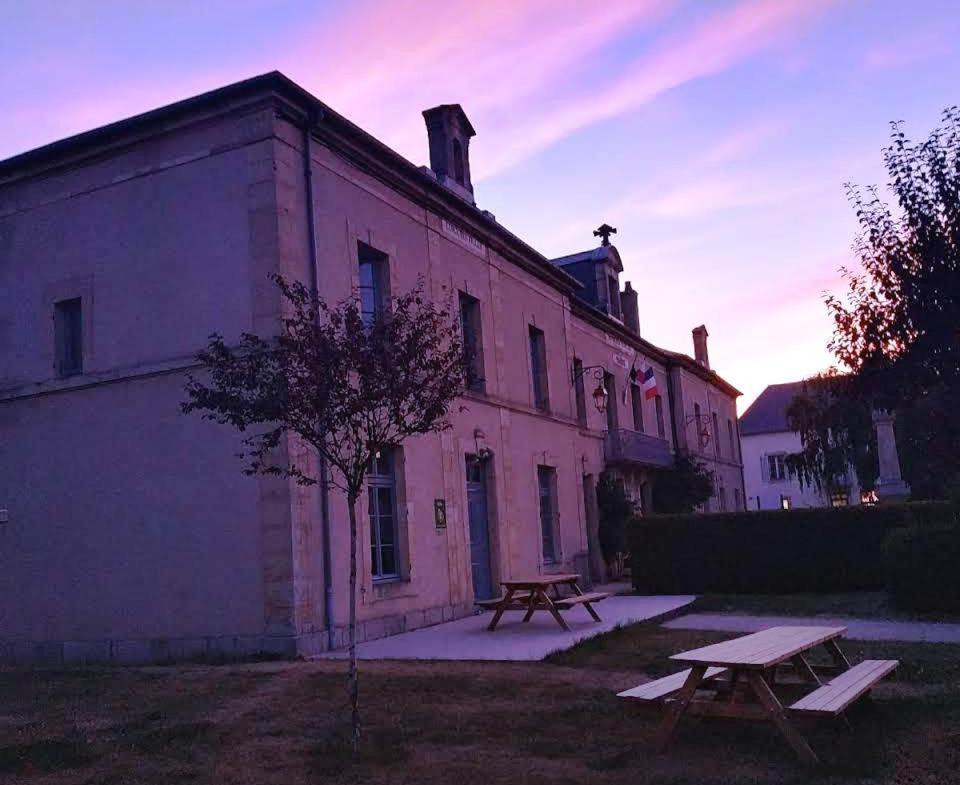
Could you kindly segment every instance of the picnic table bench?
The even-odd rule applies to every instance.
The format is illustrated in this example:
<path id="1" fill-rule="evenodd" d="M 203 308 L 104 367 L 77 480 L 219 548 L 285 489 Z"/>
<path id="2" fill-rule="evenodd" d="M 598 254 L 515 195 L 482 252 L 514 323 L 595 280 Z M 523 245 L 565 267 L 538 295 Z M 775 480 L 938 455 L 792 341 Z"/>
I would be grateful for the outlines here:
<path id="1" fill-rule="evenodd" d="M 731 640 L 672 655 L 671 659 L 691 664 L 689 669 L 618 693 L 618 698 L 659 704 L 666 711 L 656 741 L 658 749 L 666 749 L 682 715 L 718 716 L 773 722 L 803 762 L 814 764 L 819 760 L 806 740 L 790 721 L 789 717 L 802 716 L 836 717 L 898 666 L 897 660 L 868 660 L 852 667 L 836 642 L 846 631 L 844 627 L 816 627 L 785 626 L 772 628 Z M 803 682 L 817 687 L 813 691 L 786 707 L 775 692 L 778 668 L 790 667 Z M 812 666 L 805 655 L 822 646 L 832 659 L 832 666 Z M 820 676 L 835 673 L 825 684 Z M 702 698 L 696 698 L 697 692 L 709 694 Z"/>
<path id="2" fill-rule="evenodd" d="M 609 597 L 609 593 L 601 592 L 583 592 L 579 585 L 580 574 L 554 574 L 500 581 L 506 592 L 499 598 L 477 602 L 479 606 L 495 610 L 494 615 L 488 627 L 490 631 L 495 630 L 503 615 L 508 610 L 525 610 L 524 623 L 529 622 L 535 612 L 539 610 L 546 610 L 551 614 L 563 630 L 569 631 L 569 627 L 560 614 L 560 610 L 568 610 L 581 604 L 596 622 L 600 622 L 601 618 L 592 605 Z M 560 586 L 567 586 L 573 593 L 564 597 L 560 592 Z M 550 598 L 548 590 L 552 588 L 554 596 Z"/>

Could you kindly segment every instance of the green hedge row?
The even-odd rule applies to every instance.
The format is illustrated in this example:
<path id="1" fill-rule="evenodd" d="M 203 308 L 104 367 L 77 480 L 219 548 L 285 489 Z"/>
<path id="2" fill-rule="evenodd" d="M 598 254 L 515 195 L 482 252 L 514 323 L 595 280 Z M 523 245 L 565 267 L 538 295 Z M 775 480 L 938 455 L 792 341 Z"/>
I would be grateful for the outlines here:
<path id="1" fill-rule="evenodd" d="M 910 527 L 925 529 L 952 525 L 955 513 L 949 504 L 936 502 L 823 509 L 656 516 L 633 521 L 628 531 L 634 587 L 642 593 L 696 593 L 713 592 L 754 593 L 827 592 L 882 588 L 885 584 L 882 542 L 890 531 Z"/>
<path id="2" fill-rule="evenodd" d="M 909 609 L 924 611 L 960 611 L 960 527 L 954 526 L 950 528 L 913 528 L 893 531 L 887 537 L 884 546 L 887 586 L 896 604 Z"/>

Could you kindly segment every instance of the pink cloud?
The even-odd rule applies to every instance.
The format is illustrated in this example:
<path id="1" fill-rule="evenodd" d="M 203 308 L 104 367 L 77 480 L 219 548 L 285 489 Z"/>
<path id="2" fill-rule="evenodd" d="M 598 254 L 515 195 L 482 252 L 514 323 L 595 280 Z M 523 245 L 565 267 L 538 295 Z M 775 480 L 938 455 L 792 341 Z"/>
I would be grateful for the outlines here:
<path id="1" fill-rule="evenodd" d="M 950 35 L 940 30 L 928 30 L 901 37 L 894 41 L 882 43 L 867 50 L 863 57 L 864 67 L 868 70 L 883 70 L 903 67 L 937 58 L 950 53 L 952 48 Z"/>

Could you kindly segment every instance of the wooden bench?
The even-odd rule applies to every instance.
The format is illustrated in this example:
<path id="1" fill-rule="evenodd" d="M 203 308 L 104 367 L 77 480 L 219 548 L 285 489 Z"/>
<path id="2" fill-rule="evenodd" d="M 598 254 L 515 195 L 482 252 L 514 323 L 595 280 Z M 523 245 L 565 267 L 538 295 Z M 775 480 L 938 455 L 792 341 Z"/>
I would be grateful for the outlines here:
<path id="1" fill-rule="evenodd" d="M 788 711 L 798 714 L 826 716 L 837 716 L 858 698 L 867 692 L 877 683 L 895 669 L 900 663 L 896 660 L 865 660 L 838 675 L 829 682 L 790 706 Z"/>
<path id="2" fill-rule="evenodd" d="M 628 690 L 618 693 L 617 697 L 633 700 L 650 702 L 659 701 L 679 691 L 683 686 L 691 671 L 688 669 L 660 679 L 642 684 Z M 715 679 L 727 673 L 729 669 L 718 667 L 711 667 L 706 670 L 704 680 Z"/>
<path id="3" fill-rule="evenodd" d="M 511 599 L 511 603 L 509 609 L 513 610 L 526 609 L 530 598 L 531 592 L 527 591 L 515 591 Z M 486 600 L 477 600 L 474 604 L 486 609 L 494 609 L 498 608 L 505 598 L 505 594 L 498 597 Z"/>
<path id="4" fill-rule="evenodd" d="M 553 601 L 555 606 L 561 609 L 568 609 L 573 607 L 578 604 L 598 602 L 611 596 L 610 593 L 602 592 L 594 592 L 568 596 Z"/>

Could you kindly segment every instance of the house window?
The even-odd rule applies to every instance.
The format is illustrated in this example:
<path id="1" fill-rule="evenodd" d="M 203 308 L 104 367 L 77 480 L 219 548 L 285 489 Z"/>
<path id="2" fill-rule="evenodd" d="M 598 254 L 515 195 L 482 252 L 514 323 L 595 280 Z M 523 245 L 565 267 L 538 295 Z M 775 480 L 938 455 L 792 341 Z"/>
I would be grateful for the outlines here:
<path id="1" fill-rule="evenodd" d="M 768 478 L 769 482 L 778 482 L 785 481 L 786 477 L 785 454 L 782 453 L 778 454 L 772 454 L 767 456 L 768 470 Z"/>
<path id="2" fill-rule="evenodd" d="M 734 426 L 731 419 L 727 419 L 728 433 L 728 437 L 730 452 L 730 457 L 733 461 L 737 459 L 737 452 L 735 446 Z"/>
<path id="3" fill-rule="evenodd" d="M 741 495 L 739 489 L 734 489 L 734 510 L 738 512 L 741 508 Z"/>
<path id="4" fill-rule="evenodd" d="M 55 353 L 57 374 L 64 377 L 82 373 L 83 367 L 82 305 L 80 297 L 56 302 L 55 307 L 54 321 L 55 335 Z"/>
<path id="5" fill-rule="evenodd" d="M 701 408 L 699 403 L 694 403 L 694 414 L 698 451 L 702 450 L 705 446 L 705 439 L 702 431 L 701 418 Z"/>
<path id="6" fill-rule="evenodd" d="M 371 541 L 371 572 L 375 579 L 395 578 L 399 576 L 399 558 L 396 492 L 395 450 L 383 450 L 377 454 L 371 462 L 367 475 L 368 497 L 368 507 Z"/>
<path id="7" fill-rule="evenodd" d="M 717 412 L 713 412 L 712 417 L 712 421 L 714 441 L 714 447 L 715 453 L 718 457 L 721 455 L 719 429 Z"/>
<path id="8" fill-rule="evenodd" d="M 616 381 L 613 374 L 604 372 L 604 386 L 608 394 L 608 399 L 606 411 L 608 432 L 612 433 L 618 430 L 618 412 L 616 388 Z"/>
<path id="9" fill-rule="evenodd" d="M 553 467 L 543 466 L 538 466 L 538 484 L 540 517 L 542 536 L 542 549 L 543 563 L 548 564 L 554 563 L 556 559 L 555 539 L 554 537 L 557 506 L 556 501 L 556 471 Z"/>
<path id="10" fill-rule="evenodd" d="M 586 410 L 583 362 L 578 358 L 574 358 L 573 365 L 573 372 L 575 380 L 575 391 L 577 419 L 581 426 L 586 426 L 587 416 Z"/>
<path id="11" fill-rule="evenodd" d="M 484 392 L 485 388 L 483 361 L 480 303 L 477 299 L 461 291 L 459 298 L 464 357 L 465 377 L 467 388 L 475 392 Z"/>
<path id="12" fill-rule="evenodd" d="M 658 434 L 661 439 L 666 438 L 665 430 L 663 406 L 663 401 L 661 395 L 655 395 L 655 404 Z"/>
<path id="13" fill-rule="evenodd" d="M 635 431 L 644 432 L 643 407 L 643 392 L 641 387 L 636 384 L 631 384 L 631 397 L 634 427 Z"/>
<path id="14" fill-rule="evenodd" d="M 609 314 L 619 319 L 621 315 L 619 292 L 617 278 L 613 276 L 608 276 L 608 290 Z"/>
<path id="15" fill-rule="evenodd" d="M 849 495 L 846 493 L 833 493 L 830 500 L 832 507 L 845 507 L 849 505 Z"/>
<path id="16" fill-rule="evenodd" d="M 718 491 L 719 507 L 720 511 L 727 511 L 726 493 L 725 488 L 721 486 Z"/>
<path id="17" fill-rule="evenodd" d="M 361 316 L 365 324 L 370 325 L 382 315 L 386 307 L 388 291 L 388 258 L 385 254 L 359 242 L 358 247 L 359 281 L 359 288 Z"/>
<path id="18" fill-rule="evenodd" d="M 541 411 L 549 411 L 549 403 L 545 341 L 544 332 L 531 325 L 529 329 L 529 336 L 534 406 Z"/>
<path id="19" fill-rule="evenodd" d="M 781 509 L 786 510 L 790 510 L 792 507 L 792 501 L 791 496 L 781 495 L 780 499 L 780 503 Z"/>

